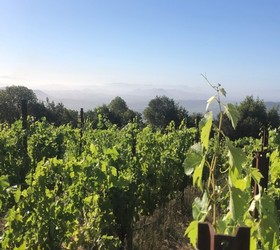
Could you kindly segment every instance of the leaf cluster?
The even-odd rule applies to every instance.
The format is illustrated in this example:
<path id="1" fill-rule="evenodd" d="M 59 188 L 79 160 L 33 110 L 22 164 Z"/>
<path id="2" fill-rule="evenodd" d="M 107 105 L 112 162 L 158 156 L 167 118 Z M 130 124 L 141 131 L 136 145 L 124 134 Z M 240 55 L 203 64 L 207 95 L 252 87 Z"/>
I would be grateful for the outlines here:
<path id="1" fill-rule="evenodd" d="M 228 234 L 233 234 L 238 226 L 247 226 L 251 227 L 251 245 L 255 250 L 256 243 L 260 240 L 265 249 L 275 249 L 274 247 L 279 246 L 279 229 L 274 221 L 278 221 L 276 214 L 275 206 L 272 201 L 272 196 L 268 195 L 270 191 L 264 192 L 262 191 L 257 195 L 252 197 L 251 188 L 251 179 L 255 182 L 259 189 L 261 190 L 260 181 L 262 176 L 258 169 L 251 167 L 252 155 L 252 151 L 246 155 L 243 149 L 236 146 L 237 144 L 229 139 L 225 134 L 222 127 L 224 115 L 230 120 L 233 128 L 236 128 L 239 116 L 239 112 L 234 105 L 222 103 L 221 97 L 226 95 L 225 90 L 220 85 L 214 86 L 208 82 L 216 91 L 216 95 L 210 98 L 207 103 L 207 111 L 212 101 L 217 101 L 220 110 L 218 127 L 213 122 L 213 113 L 208 111 L 200 123 L 200 141 L 189 148 L 183 165 L 185 170 L 185 175 L 191 175 L 193 179 L 193 185 L 197 186 L 203 193 L 202 198 L 197 197 L 193 204 L 193 217 L 194 219 L 186 230 L 186 234 L 190 239 L 191 242 L 195 247 L 197 238 L 197 227 L 199 222 L 207 221 L 212 223 L 217 233 Z M 255 220 L 253 213 L 256 209 L 259 214 L 259 220 Z M 275 155 L 273 155 L 272 160 L 275 161 Z M 275 176 L 274 171 L 271 176 Z"/>

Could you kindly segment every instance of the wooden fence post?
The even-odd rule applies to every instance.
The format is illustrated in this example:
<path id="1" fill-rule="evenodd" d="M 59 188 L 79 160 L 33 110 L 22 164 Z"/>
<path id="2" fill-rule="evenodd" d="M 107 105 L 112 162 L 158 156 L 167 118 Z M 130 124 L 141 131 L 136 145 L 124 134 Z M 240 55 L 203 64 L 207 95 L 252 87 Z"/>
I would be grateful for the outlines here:
<path id="1" fill-rule="evenodd" d="M 21 144 L 22 149 L 23 165 L 19 172 L 19 178 L 18 180 L 20 184 L 24 185 L 26 175 L 29 169 L 29 159 L 28 152 L 27 133 L 27 100 L 23 99 L 22 101 L 21 99 L 21 114 L 22 124 L 22 128 L 24 132 L 22 140 L 22 146 Z"/>
<path id="2" fill-rule="evenodd" d="M 248 227 L 238 227 L 235 236 L 218 234 L 215 233 L 213 228 L 211 224 L 209 223 L 199 223 L 198 228 L 198 241 L 197 248 L 200 250 L 249 250 L 250 248 L 250 228 Z"/>
<path id="3" fill-rule="evenodd" d="M 84 121 L 84 111 L 82 107 L 80 110 L 80 140 L 79 151 L 79 155 L 83 154 L 82 153 L 82 145 L 83 147 L 82 142 L 83 135 Z"/>
<path id="4" fill-rule="evenodd" d="M 23 99 L 25 100 L 21 100 L 21 109 L 22 121 L 22 125 L 23 129 L 26 129 L 27 127 L 27 100 Z"/>
<path id="5" fill-rule="evenodd" d="M 263 178 L 261 178 L 260 183 L 259 183 L 262 188 L 262 192 L 263 191 L 267 188 L 268 184 L 269 164 L 269 157 L 267 157 L 268 149 L 268 132 L 264 127 L 262 130 L 262 146 L 261 151 L 255 151 L 253 154 L 254 157 L 252 162 L 252 166 L 253 168 L 257 168 L 260 172 L 262 174 Z M 252 179 L 253 193 L 253 197 L 259 194 L 259 189 L 257 183 L 253 180 Z M 258 219 L 258 212 L 256 208 L 254 209 L 252 216 L 257 219 Z"/>

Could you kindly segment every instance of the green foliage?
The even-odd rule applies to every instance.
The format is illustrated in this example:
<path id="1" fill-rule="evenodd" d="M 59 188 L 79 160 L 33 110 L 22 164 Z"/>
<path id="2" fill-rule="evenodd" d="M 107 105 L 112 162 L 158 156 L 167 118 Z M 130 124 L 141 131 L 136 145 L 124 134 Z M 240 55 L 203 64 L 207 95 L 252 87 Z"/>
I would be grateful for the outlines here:
<path id="1" fill-rule="evenodd" d="M 78 121 L 78 112 L 74 110 L 68 109 L 64 107 L 63 103 L 59 103 L 55 104 L 54 102 L 50 102 L 48 98 L 47 99 L 46 103 L 44 106 L 43 110 L 36 115 L 35 116 L 36 118 L 40 118 L 44 117 L 46 118 L 48 122 L 53 123 L 57 126 L 59 126 L 65 124 L 70 124 L 75 127 L 77 127 Z M 41 104 L 40 103 L 36 103 L 35 108 L 39 105 Z"/>
<path id="2" fill-rule="evenodd" d="M 30 103 L 35 103 L 37 102 L 37 98 L 34 92 L 31 90 L 23 86 L 10 86 L 0 90 L 0 122 L 6 122 L 11 123 L 15 121 L 20 118 L 21 114 L 21 102 L 22 100 L 26 100 Z"/>
<path id="3" fill-rule="evenodd" d="M 278 107 L 274 107 L 267 112 L 268 122 L 268 126 L 273 129 L 278 128 L 280 125 L 280 120 L 279 109 L 279 105 Z"/>
<path id="4" fill-rule="evenodd" d="M 187 120 L 188 116 L 188 114 L 186 110 L 174 102 L 174 100 L 169 98 L 165 96 L 157 96 L 156 98 L 152 99 L 149 103 L 147 109 L 146 107 L 143 113 L 144 117 L 144 118 L 148 124 L 152 125 L 155 128 L 163 129 L 172 121 L 174 122 L 177 127 L 178 127 L 183 119 Z"/>
<path id="5" fill-rule="evenodd" d="M 26 135 L 26 131 L 23 130 L 21 121 L 17 121 L 10 127 L 6 124 L 1 124 L 0 127 L 0 175 L 7 175 L 11 185 L 15 185 L 23 183 L 25 177 L 27 173 L 30 169 L 30 161 L 26 153 L 25 148 Z"/>
<path id="6" fill-rule="evenodd" d="M 251 96 L 247 96 L 239 105 L 228 104 L 228 107 L 225 107 L 225 111 L 229 117 L 229 115 L 237 116 L 233 110 L 228 110 L 232 107 L 237 109 L 241 117 L 237 118 L 230 121 L 236 121 L 235 124 L 230 122 L 227 118 L 223 120 L 223 127 L 224 133 L 232 139 L 238 139 L 244 137 L 251 137 L 258 138 L 260 132 L 263 127 L 278 128 L 280 125 L 279 107 L 274 107 L 268 111 L 263 100 L 258 99 L 260 98 L 255 99 Z M 234 128 L 235 130 L 231 129 Z"/>
<path id="7" fill-rule="evenodd" d="M 11 127 L 5 124 L 1 125 L 1 158 L 4 164 L 0 165 L 1 174 L 6 176 L 1 183 L 0 196 L 5 223 L 5 229 L 1 234 L 1 249 L 18 249 L 22 248 L 35 249 L 76 249 L 80 248 L 116 249 L 127 246 L 132 236 L 133 226 L 139 216 L 152 214 L 155 209 L 161 207 L 185 188 L 188 183 L 188 179 L 184 174 L 182 166 L 188 148 L 194 140 L 195 130 L 186 128 L 183 122 L 178 130 L 172 122 L 164 132 L 155 132 L 150 128 L 140 129 L 138 123 L 132 123 L 119 130 L 116 126 L 101 130 L 93 130 L 90 123 L 86 122 L 82 130 L 82 138 L 80 129 L 75 129 L 69 125 L 56 127 L 45 120 L 33 122 L 30 119 L 28 132 L 22 131 L 21 122 L 16 123 Z M 23 144 L 15 145 L 21 132 L 26 136 L 27 132 L 27 151 L 30 162 L 26 175 L 25 182 L 18 182 L 16 177 L 24 155 L 18 154 Z M 7 179 L 14 181 L 13 187 L 7 187 Z"/>
<path id="8" fill-rule="evenodd" d="M 174 121 L 168 124 L 164 129 L 155 131 L 151 126 L 142 128 L 138 122 L 128 123 L 121 128 L 111 123 L 105 109 L 98 114 L 97 129 L 92 129 L 92 123 L 86 122 L 80 130 L 70 125 L 55 126 L 44 119 L 37 121 L 28 119 L 28 130 L 23 130 L 21 120 L 9 125 L 5 123 L 0 124 L 0 206 L 5 226 L 0 236 L 1 249 L 118 249 L 128 247 L 131 241 L 134 223 L 143 215 L 150 215 L 158 208 L 164 207 L 166 203 L 183 191 L 186 186 L 191 185 L 191 179 L 183 173 L 193 176 L 193 184 L 200 188 L 203 194 L 194 201 L 193 215 L 195 219 L 186 230 L 186 234 L 191 237 L 191 242 L 195 245 L 198 222 L 215 218 L 217 231 L 231 233 L 237 225 L 247 225 L 251 227 L 252 238 L 255 243 L 261 238 L 264 246 L 273 247 L 278 245 L 276 225 L 278 221 L 274 215 L 278 212 L 273 205 L 274 200 L 279 203 L 280 198 L 279 179 L 279 159 L 280 139 L 278 130 L 271 131 L 271 144 L 275 150 L 270 153 L 271 175 L 267 196 L 250 197 L 251 178 L 259 182 L 261 178 L 259 171 L 249 168 L 252 152 L 259 147 L 260 140 L 243 139 L 233 143 L 225 136 L 221 127 L 215 125 L 211 111 L 199 122 L 200 142 L 194 143 L 197 137 L 196 128 L 188 129 L 184 121 L 179 125 Z M 223 106 L 218 95 L 209 100 L 218 101 L 224 108 L 224 112 L 234 125 L 238 116 L 234 105 Z M 257 222 L 253 220 L 250 213 L 255 207 L 259 210 L 261 220 Z M 126 105 L 119 105 L 112 104 L 111 110 L 120 109 Z M 225 95 L 225 91 L 219 87 L 221 94 Z M 119 98 L 116 103 L 125 104 Z M 24 143 L 27 138 L 27 151 Z M 243 146 L 242 151 L 237 145 Z"/>
<path id="9" fill-rule="evenodd" d="M 6 190 L 9 186 L 9 184 L 7 176 L 2 175 L 1 177 L 0 175 L 0 211 L 1 211 L 3 204 L 3 202 L 5 202 L 6 195 L 5 191 L 6 193 Z"/>
<path id="10" fill-rule="evenodd" d="M 108 128 L 114 124 L 121 128 L 133 121 L 136 120 L 141 123 L 141 115 L 133 110 L 129 109 L 126 103 L 121 97 L 118 96 L 112 100 L 109 104 L 110 105 L 105 105 L 105 104 L 92 110 L 86 112 L 86 115 L 87 119 L 91 121 L 94 128 L 97 128 L 104 129 Z"/>
<path id="11" fill-rule="evenodd" d="M 191 222 L 185 233 L 190 239 L 191 242 L 195 247 L 197 238 L 197 223 L 203 221 L 208 221 L 212 223 L 217 233 L 228 234 L 233 234 L 238 226 L 245 225 L 251 227 L 251 245 L 252 249 L 256 249 L 256 244 L 260 241 L 264 249 L 275 249 L 280 246 L 279 237 L 279 222 L 274 201 L 278 194 L 279 199 L 279 187 L 274 186 L 279 179 L 279 156 L 278 151 L 271 154 L 271 185 L 268 190 L 261 190 L 259 184 L 262 176 L 258 169 L 251 169 L 251 157 L 253 152 L 258 146 L 259 142 L 257 140 L 255 146 L 249 143 L 247 148 L 242 149 L 236 146 L 238 143 L 233 142 L 224 134 L 222 126 L 223 122 L 223 116 L 226 115 L 233 127 L 236 127 L 239 115 L 237 108 L 232 104 L 224 105 L 221 100 L 221 95 L 225 95 L 225 91 L 220 85 L 214 86 L 208 82 L 213 87 L 217 94 L 209 99 L 207 105 L 207 110 L 212 102 L 216 100 L 220 108 L 219 121 L 217 128 L 212 121 L 212 115 L 209 111 L 200 122 L 200 141 L 189 148 L 183 165 L 185 170 L 185 174 L 193 176 L 193 184 L 200 188 L 203 193 L 202 198 L 197 197 L 193 204 L 193 215 L 194 221 Z M 251 190 L 251 182 L 252 178 L 257 184 L 261 192 L 252 199 Z M 259 220 L 255 220 L 251 213 L 257 209 L 259 216 Z M 260 106 L 259 113 L 263 110 L 260 102 Z M 211 131 L 213 131 L 213 138 L 210 139 Z M 243 150 L 247 150 L 246 154 Z"/>
<path id="12" fill-rule="evenodd" d="M 50 102 L 47 98 L 46 103 L 40 102 L 39 103 L 34 91 L 23 86 L 10 86 L 0 90 L 0 122 L 6 122 L 10 124 L 21 118 L 21 101 L 26 99 L 28 107 L 27 110 L 29 115 L 33 117 L 37 120 L 41 119 L 44 117 L 50 122 L 59 125 L 70 123 L 74 126 L 77 126 L 78 118 L 78 112 L 76 111 L 65 108 L 62 103 L 55 104 L 54 102 Z"/>

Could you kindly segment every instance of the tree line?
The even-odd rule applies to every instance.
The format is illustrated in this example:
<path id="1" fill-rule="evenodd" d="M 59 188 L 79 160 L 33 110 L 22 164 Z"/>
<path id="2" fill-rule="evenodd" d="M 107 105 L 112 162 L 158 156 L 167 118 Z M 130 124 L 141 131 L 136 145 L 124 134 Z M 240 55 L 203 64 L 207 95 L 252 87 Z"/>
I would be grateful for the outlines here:
<path id="1" fill-rule="evenodd" d="M 198 126 L 198 122 L 204 116 L 200 113 L 196 113 L 190 114 L 185 108 L 181 106 L 172 99 L 166 96 L 157 96 L 153 99 L 149 101 L 148 105 L 144 110 L 142 114 L 129 108 L 126 103 L 121 97 L 117 96 L 108 104 L 104 104 L 88 111 L 84 115 L 86 120 L 91 122 L 93 128 L 105 129 L 115 124 L 119 128 L 126 126 L 129 122 L 136 121 L 139 125 L 144 126 L 149 125 L 155 129 L 163 130 L 172 120 L 177 128 L 183 120 L 190 127 Z M 66 108 L 61 102 L 57 104 L 47 98 L 45 102 L 39 101 L 34 91 L 23 86 L 10 86 L 0 90 L 0 122 L 5 122 L 9 124 L 21 118 L 21 100 L 28 100 L 28 115 L 39 121 L 44 117 L 49 122 L 58 126 L 69 123 L 77 128 L 79 121 L 79 115 L 78 111 Z M 248 95 L 243 101 L 236 105 L 240 115 L 240 119 L 235 130 L 233 130 L 228 119 L 224 119 L 223 128 L 226 134 L 232 139 L 236 139 L 249 136 L 258 137 L 261 127 L 278 128 L 280 125 L 279 107 L 274 107 L 268 110 L 263 100 Z"/>

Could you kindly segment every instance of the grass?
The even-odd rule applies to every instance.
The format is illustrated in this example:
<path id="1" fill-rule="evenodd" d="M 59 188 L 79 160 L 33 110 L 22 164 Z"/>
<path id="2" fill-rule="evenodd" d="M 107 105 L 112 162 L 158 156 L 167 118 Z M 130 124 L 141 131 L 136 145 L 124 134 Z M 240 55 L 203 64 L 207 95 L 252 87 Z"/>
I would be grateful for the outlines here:
<path id="1" fill-rule="evenodd" d="M 182 195 L 176 199 L 170 201 L 165 207 L 157 209 L 152 216 L 146 216 L 141 218 L 136 224 L 134 228 L 133 236 L 133 250 L 166 250 L 175 249 L 173 250 L 182 249 L 193 249 L 190 244 L 188 240 L 184 235 L 186 229 L 189 223 L 193 219 L 191 218 L 192 210 L 192 203 L 198 192 L 192 187 L 187 187 Z"/>

